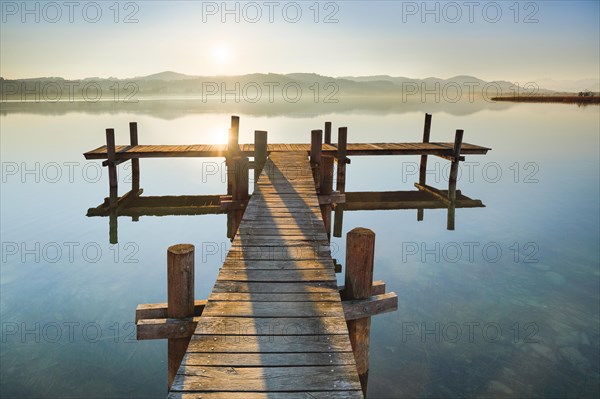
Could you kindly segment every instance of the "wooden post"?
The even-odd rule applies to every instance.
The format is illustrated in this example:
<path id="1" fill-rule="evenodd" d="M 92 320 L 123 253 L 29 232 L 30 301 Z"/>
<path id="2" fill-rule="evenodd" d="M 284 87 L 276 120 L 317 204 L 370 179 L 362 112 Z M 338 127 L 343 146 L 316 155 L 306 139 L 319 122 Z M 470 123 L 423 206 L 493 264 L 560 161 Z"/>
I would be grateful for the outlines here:
<path id="1" fill-rule="evenodd" d="M 338 129 L 337 160 L 338 158 L 337 169 L 337 177 L 336 190 L 341 193 L 345 193 L 346 169 L 346 164 L 348 163 L 347 154 L 347 127 L 341 127 Z"/>
<path id="2" fill-rule="evenodd" d="M 254 137 L 254 182 L 257 182 L 266 162 L 268 153 L 267 135 L 267 131 L 260 131 L 256 130 Z"/>
<path id="3" fill-rule="evenodd" d="M 330 155 L 326 155 L 321 158 L 322 163 L 321 172 L 321 181 L 319 191 L 321 195 L 331 195 L 333 190 L 333 179 L 334 157 Z M 329 241 L 331 237 L 331 216 L 332 206 L 330 202 L 329 204 L 324 204 L 320 206 Z"/>
<path id="4" fill-rule="evenodd" d="M 322 130 L 311 130 L 311 140 L 310 161 L 316 188 L 319 189 L 321 180 L 320 177 L 321 160 L 322 148 Z"/>
<path id="5" fill-rule="evenodd" d="M 190 244 L 180 244 L 169 247 L 167 252 L 168 304 L 167 314 L 168 318 L 177 318 L 182 319 L 194 316 L 194 246 Z M 190 337 L 186 338 L 168 339 L 168 387 L 170 388 L 176 375 L 189 343 Z"/>
<path id="6" fill-rule="evenodd" d="M 140 159 L 136 158 L 131 159 L 132 173 L 132 194 L 137 197 L 140 187 L 140 171 L 139 160 Z M 138 145 L 138 130 L 136 122 L 130 122 L 129 126 L 130 130 L 130 144 L 132 147 Z"/>
<path id="7" fill-rule="evenodd" d="M 455 202 L 450 202 L 448 206 L 447 221 L 447 230 L 455 230 Z"/>
<path id="8" fill-rule="evenodd" d="M 426 184 L 426 175 L 427 163 L 428 155 L 421 155 L 420 166 L 419 180 L 419 184 L 424 185 Z M 432 115 L 427 113 L 425 115 L 425 119 L 423 135 L 423 143 L 430 143 L 430 135 Z"/>
<path id="9" fill-rule="evenodd" d="M 114 129 L 106 129 L 106 142 L 108 166 L 109 188 L 109 204 L 111 208 L 115 207 L 117 205 L 118 197 L 118 185 L 117 174 L 116 157 L 115 138 L 115 134 Z"/>
<path id="10" fill-rule="evenodd" d="M 242 156 L 236 156 L 232 161 L 234 176 L 233 182 L 233 186 L 232 199 L 238 201 L 248 200 L 249 196 L 249 162 L 248 157 Z"/>
<path id="11" fill-rule="evenodd" d="M 228 132 L 228 142 L 226 159 L 227 177 L 227 195 L 233 195 L 233 179 L 235 178 L 233 168 L 234 170 L 234 166 L 231 159 L 238 155 L 239 151 L 239 116 L 231 116 L 231 127 Z"/>
<path id="12" fill-rule="evenodd" d="M 230 155 L 236 155 L 239 151 L 239 125 L 240 121 L 238 116 L 231 116 L 231 128 L 229 129 L 228 146 L 228 151 Z"/>
<path id="13" fill-rule="evenodd" d="M 330 122 L 325 122 L 324 139 L 324 143 L 327 144 L 331 144 L 331 135 L 332 123 Z"/>
<path id="14" fill-rule="evenodd" d="M 346 252 L 345 286 L 342 296 L 343 300 L 366 299 L 371 296 L 373 280 L 375 233 L 367 228 L 356 228 L 347 233 Z M 366 317 L 360 319 L 347 321 L 349 335 L 353 350 L 363 394 L 366 395 L 369 366 L 368 361 L 371 317 Z"/>
<path id="15" fill-rule="evenodd" d="M 419 184 L 424 185 L 426 184 L 426 176 L 428 155 L 421 155 L 420 164 L 419 180 Z M 426 112 L 425 117 L 423 136 L 423 143 L 430 143 L 430 135 L 432 115 L 427 113 Z M 417 221 L 422 221 L 424 217 L 424 209 L 419 208 L 417 212 Z"/>
<path id="16" fill-rule="evenodd" d="M 247 201 L 249 198 L 249 162 L 248 157 L 237 155 L 232 161 L 234 173 L 232 199 L 234 201 Z M 244 213 L 244 209 L 236 209 L 231 212 L 231 237 L 229 238 L 233 239 L 240 224 Z"/>
<path id="17" fill-rule="evenodd" d="M 334 212 L 333 235 L 335 237 L 342 237 L 343 221 L 344 204 L 336 204 Z"/>
<path id="18" fill-rule="evenodd" d="M 456 130 L 455 137 L 453 155 L 450 172 L 449 181 L 448 198 L 450 202 L 448 207 L 447 230 L 455 230 L 455 216 L 456 194 L 456 189 L 461 150 L 464 130 Z"/>
<path id="19" fill-rule="evenodd" d="M 450 172 L 449 181 L 449 185 L 448 196 L 450 201 L 453 202 L 456 200 L 456 188 L 460 157 L 463 136 L 464 130 L 456 130 L 455 136 L 453 156 Z"/>

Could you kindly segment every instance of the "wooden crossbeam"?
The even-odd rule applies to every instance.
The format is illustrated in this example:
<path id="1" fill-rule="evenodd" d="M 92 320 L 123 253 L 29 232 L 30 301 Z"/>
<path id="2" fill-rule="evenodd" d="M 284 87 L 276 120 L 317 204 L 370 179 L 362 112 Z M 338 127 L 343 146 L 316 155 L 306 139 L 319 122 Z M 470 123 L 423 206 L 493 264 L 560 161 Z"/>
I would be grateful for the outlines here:
<path id="1" fill-rule="evenodd" d="M 221 209 L 225 211 L 238 210 L 242 210 L 246 208 L 248 203 L 248 200 L 233 200 L 231 195 L 220 196 L 220 203 Z"/>
<path id="2" fill-rule="evenodd" d="M 335 191 L 328 195 L 319 195 L 318 197 L 319 201 L 319 205 L 341 204 L 346 202 L 346 199 L 345 194 L 339 192 L 339 191 Z"/>
<path id="3" fill-rule="evenodd" d="M 194 304 L 194 317 L 181 319 L 168 318 L 168 303 L 144 304 L 138 305 L 136 309 L 137 340 L 186 338 L 192 336 L 208 300 L 196 300 Z M 364 317 L 368 317 L 397 310 L 397 295 L 393 292 L 385 294 L 386 285 L 384 281 L 374 281 L 370 298 L 363 300 L 342 301 L 345 316 L 347 320 L 353 320 Z M 344 286 L 339 286 L 340 292 L 344 290 Z"/>
<path id="4" fill-rule="evenodd" d="M 393 292 L 371 296 L 369 299 L 362 299 L 342 301 L 342 304 L 346 321 L 360 319 L 373 316 L 384 313 L 395 311 L 398 307 L 398 296 Z"/>

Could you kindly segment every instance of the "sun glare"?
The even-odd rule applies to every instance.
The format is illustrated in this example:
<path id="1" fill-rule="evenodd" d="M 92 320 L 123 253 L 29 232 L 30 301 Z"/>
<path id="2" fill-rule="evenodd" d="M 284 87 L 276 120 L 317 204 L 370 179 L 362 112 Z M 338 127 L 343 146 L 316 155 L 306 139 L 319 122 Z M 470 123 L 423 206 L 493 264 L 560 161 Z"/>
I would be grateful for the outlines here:
<path id="1" fill-rule="evenodd" d="M 232 52 L 230 47 L 225 44 L 219 44 L 214 46 L 212 50 L 212 58 L 215 63 L 221 65 L 227 64 L 231 60 L 233 56 Z"/>

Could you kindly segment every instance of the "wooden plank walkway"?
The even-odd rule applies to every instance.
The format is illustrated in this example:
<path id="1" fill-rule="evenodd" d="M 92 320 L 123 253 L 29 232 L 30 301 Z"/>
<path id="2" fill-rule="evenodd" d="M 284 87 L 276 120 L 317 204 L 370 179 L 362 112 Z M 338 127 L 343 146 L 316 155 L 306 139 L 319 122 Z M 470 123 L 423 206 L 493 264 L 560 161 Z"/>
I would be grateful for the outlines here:
<path id="1" fill-rule="evenodd" d="M 122 145 L 116 146 L 116 160 L 122 160 L 140 158 L 186 157 L 227 157 L 227 144 L 213 145 L 195 144 L 197 145 L 144 145 L 128 146 Z M 453 156 L 454 143 L 426 143 L 419 142 L 415 143 L 347 143 L 347 155 L 426 155 Z M 268 144 L 268 152 L 283 152 L 296 151 L 309 153 L 311 144 Z M 486 154 L 489 148 L 462 142 L 461 155 Z M 85 159 L 107 159 L 106 145 L 84 153 Z M 240 144 L 240 151 L 247 156 L 254 156 L 254 144 Z M 337 148 L 334 144 L 323 144 L 322 152 L 326 154 L 337 154 Z"/>
<path id="2" fill-rule="evenodd" d="M 294 398 L 347 399 L 363 397 L 340 298 L 326 232 L 321 215 L 311 168 L 306 151 L 290 152 L 272 152 L 257 183 L 229 252 L 198 323 L 169 394 L 170 399 L 202 398 L 207 399 L 290 399 Z"/>

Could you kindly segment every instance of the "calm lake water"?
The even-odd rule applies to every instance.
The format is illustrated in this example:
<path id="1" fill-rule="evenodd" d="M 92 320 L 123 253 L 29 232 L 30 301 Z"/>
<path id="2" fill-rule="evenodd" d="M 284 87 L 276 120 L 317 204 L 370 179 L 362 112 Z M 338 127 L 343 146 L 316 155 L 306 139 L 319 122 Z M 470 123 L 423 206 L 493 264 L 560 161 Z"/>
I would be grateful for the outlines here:
<path id="1" fill-rule="evenodd" d="M 119 218 L 119 244 L 110 245 L 107 218 L 86 218 L 87 209 L 99 205 L 108 192 L 107 171 L 96 161 L 85 161 L 81 153 L 104 144 L 104 128 L 115 127 L 118 143 L 128 142 L 128 121 L 138 121 L 141 144 L 224 143 L 231 113 L 241 115 L 240 142 L 251 142 L 254 129 L 269 131 L 269 142 L 308 142 L 311 129 L 321 128 L 326 120 L 348 128 L 350 142 L 420 141 L 425 111 L 433 113 L 432 141 L 452 141 L 455 129 L 465 129 L 464 141 L 493 148 L 486 156 L 467 156 L 458 185 L 463 194 L 483 202 L 486 208 L 456 209 L 456 231 L 446 231 L 446 210 L 425 210 L 425 220 L 417 223 L 416 210 L 345 212 L 343 236 L 354 227 L 368 227 L 376 232 L 375 278 L 387 281 L 387 290 L 399 294 L 399 311 L 372 318 L 369 398 L 510 397 L 598 398 L 599 394 L 600 235 L 599 154 L 600 108 L 558 104 L 375 104 L 250 107 L 190 102 L 143 101 L 134 105 L 96 104 L 1 104 L 1 156 L 2 160 L 0 306 L 2 329 L 0 357 L 1 397 L 12 398 L 158 398 L 166 396 L 167 341 L 135 341 L 134 316 L 136 304 L 166 301 L 166 248 L 172 244 L 188 242 L 196 245 L 196 299 L 208 297 L 228 247 L 225 215 L 153 217 Z M 226 185 L 221 173 L 204 173 L 222 165 L 217 159 L 141 160 L 141 183 L 145 195 L 224 194 Z M 419 157 L 354 157 L 348 168 L 347 191 L 412 190 Z M 448 161 L 430 159 L 428 183 L 444 190 L 447 184 Z M 336 259 L 345 259 L 345 239 L 332 239 Z M 120 194 L 126 192 L 129 169 L 120 165 Z"/>

